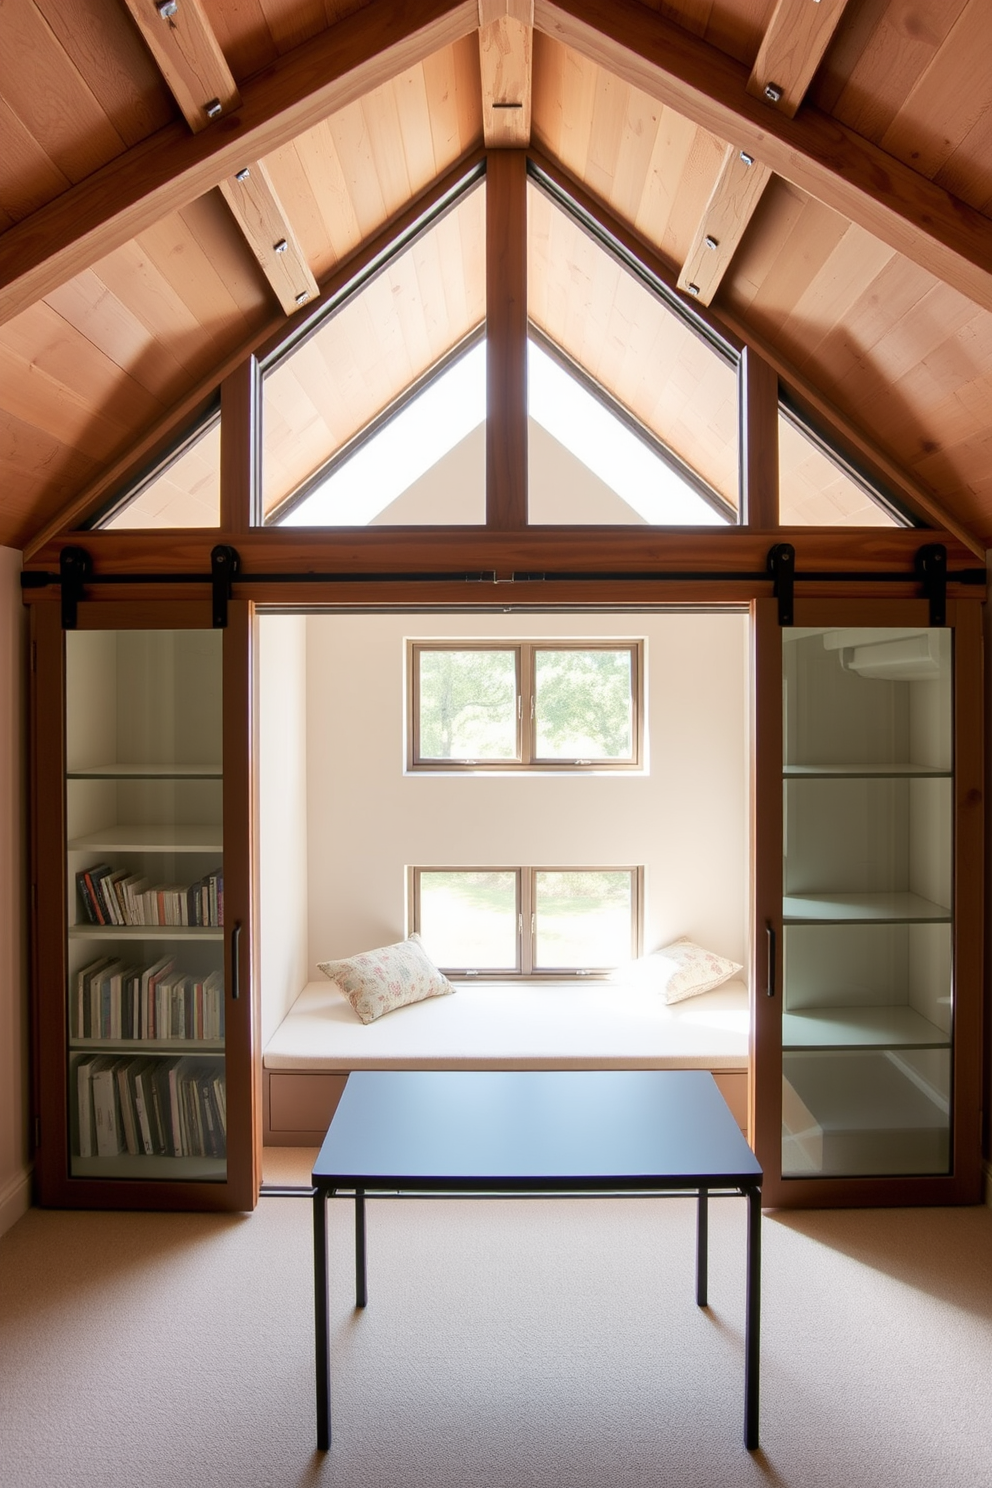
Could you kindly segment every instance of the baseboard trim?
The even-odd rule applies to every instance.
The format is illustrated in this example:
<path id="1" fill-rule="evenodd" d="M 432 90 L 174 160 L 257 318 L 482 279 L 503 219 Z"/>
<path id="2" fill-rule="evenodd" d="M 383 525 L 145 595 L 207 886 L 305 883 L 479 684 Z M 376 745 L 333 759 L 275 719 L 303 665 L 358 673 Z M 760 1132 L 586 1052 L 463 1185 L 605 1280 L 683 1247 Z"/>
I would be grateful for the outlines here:
<path id="1" fill-rule="evenodd" d="M 32 1171 L 27 1169 L 10 1180 L 0 1192 L 0 1236 L 6 1233 L 31 1208 L 32 1194 Z"/>

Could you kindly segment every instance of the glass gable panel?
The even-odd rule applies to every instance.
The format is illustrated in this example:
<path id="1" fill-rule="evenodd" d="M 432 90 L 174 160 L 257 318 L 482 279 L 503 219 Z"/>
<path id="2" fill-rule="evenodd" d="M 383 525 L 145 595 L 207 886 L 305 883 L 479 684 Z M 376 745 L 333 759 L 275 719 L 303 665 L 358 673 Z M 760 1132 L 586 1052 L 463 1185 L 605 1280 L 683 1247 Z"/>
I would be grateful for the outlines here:
<path id="1" fill-rule="evenodd" d="M 644 522 L 654 525 L 708 525 L 735 521 L 739 504 L 737 367 L 731 354 L 724 355 L 533 182 L 528 185 L 528 312 L 541 352 L 532 345 L 529 368 L 530 455 L 530 516 L 532 522 Z"/>
<path id="2" fill-rule="evenodd" d="M 122 501 L 116 503 L 109 514 L 95 524 L 99 530 L 128 530 L 217 527 L 220 522 L 220 418 L 215 414 L 206 424 L 193 431 L 171 455 L 143 478 Z"/>
<path id="3" fill-rule="evenodd" d="M 839 459 L 833 458 L 821 442 L 787 408 L 779 407 L 780 521 L 783 526 L 836 526 L 853 527 L 884 526 L 895 527 L 905 525 L 885 503 L 881 495 L 873 496 L 867 484 L 853 475 Z"/>
<path id="4" fill-rule="evenodd" d="M 424 523 L 482 523 L 485 515 L 485 350 L 481 332 L 485 317 L 485 195 L 475 186 L 265 373 L 262 396 L 262 517 L 266 523 L 323 526 Z"/>

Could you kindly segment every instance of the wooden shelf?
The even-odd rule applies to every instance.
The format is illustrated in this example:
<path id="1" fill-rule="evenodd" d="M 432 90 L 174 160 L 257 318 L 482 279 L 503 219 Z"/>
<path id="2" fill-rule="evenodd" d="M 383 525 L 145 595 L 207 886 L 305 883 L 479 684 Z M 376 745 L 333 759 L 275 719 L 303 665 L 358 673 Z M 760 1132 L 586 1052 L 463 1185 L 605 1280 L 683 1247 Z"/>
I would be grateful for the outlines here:
<path id="1" fill-rule="evenodd" d="M 225 1049 L 225 1039 L 87 1039 L 73 1038 L 68 1042 L 72 1051 L 87 1051 L 100 1050 L 112 1052 L 146 1054 L 150 1056 L 223 1054 Z"/>
<path id="2" fill-rule="evenodd" d="M 783 898 L 783 925 L 795 925 L 875 923 L 948 923 L 952 920 L 951 910 L 910 892 L 892 891 L 879 893 L 832 893 L 788 895 Z"/>
<path id="3" fill-rule="evenodd" d="M 886 1047 L 897 1048 L 950 1048 L 951 1036 L 908 1006 L 875 1006 L 866 1007 L 817 1007 L 784 1014 L 782 1020 L 783 1049 L 815 1049 L 819 1050 Z"/>
<path id="4" fill-rule="evenodd" d="M 224 1182 L 227 1176 L 226 1159 L 193 1157 L 181 1158 L 162 1156 L 134 1156 L 124 1154 L 114 1157 L 91 1157 L 83 1158 L 74 1155 L 71 1159 L 71 1177 L 76 1178 L 121 1179 L 209 1182 Z"/>
<path id="5" fill-rule="evenodd" d="M 206 926 L 160 925 L 134 926 L 78 924 L 67 927 L 69 939 L 100 940 L 148 941 L 156 940 L 165 941 L 179 940 L 202 941 L 223 941 L 225 931 L 223 926 Z"/>
<path id="6" fill-rule="evenodd" d="M 222 779 L 222 765 L 204 764 L 191 765 L 169 764 L 160 765 L 143 763 L 112 763 L 107 764 L 67 769 L 66 776 L 68 780 L 109 780 L 155 779 L 161 780 Z"/>
<path id="7" fill-rule="evenodd" d="M 886 762 L 877 764 L 861 763 L 837 765 L 825 764 L 786 764 L 783 768 L 784 779 L 837 778 L 865 779 L 908 778 L 952 778 L 952 769 L 909 763 Z"/>
<path id="8" fill-rule="evenodd" d="M 223 854 L 222 830 L 219 824 L 198 825 L 194 824 L 113 824 L 68 841 L 68 851 L 102 852 L 190 852 Z"/>

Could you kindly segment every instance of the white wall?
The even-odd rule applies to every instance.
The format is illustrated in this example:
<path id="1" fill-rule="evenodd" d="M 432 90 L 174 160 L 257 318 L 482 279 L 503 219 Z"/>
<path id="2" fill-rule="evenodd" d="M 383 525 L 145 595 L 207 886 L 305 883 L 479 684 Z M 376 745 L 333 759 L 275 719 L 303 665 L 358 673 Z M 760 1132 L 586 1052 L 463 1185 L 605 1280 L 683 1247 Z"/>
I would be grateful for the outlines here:
<path id="1" fill-rule="evenodd" d="M 26 862 L 25 839 L 25 762 L 24 739 L 25 699 L 24 643 L 26 624 L 19 583 L 21 553 L 0 547 L 0 787 L 0 1235 L 26 1211 L 30 1201 L 27 1125 L 28 1078 L 25 895 Z"/>
<path id="2" fill-rule="evenodd" d="M 259 623 L 258 667 L 259 687 L 258 756 L 259 785 L 259 897 L 261 908 L 259 931 L 259 967 L 262 990 L 261 1035 L 263 1048 L 307 979 L 307 756 L 305 726 L 306 712 L 306 620 L 300 616 L 265 616 Z"/>
<path id="3" fill-rule="evenodd" d="M 646 871 L 645 950 L 684 934 L 746 963 L 747 616 L 741 615 L 404 615 L 312 615 L 307 621 L 309 975 L 317 978 L 316 961 L 355 953 L 400 938 L 406 933 L 406 866 L 644 864 Z M 522 776 L 409 775 L 404 772 L 404 671 L 407 637 L 495 636 L 643 636 L 647 639 L 649 772 L 645 774 Z"/>

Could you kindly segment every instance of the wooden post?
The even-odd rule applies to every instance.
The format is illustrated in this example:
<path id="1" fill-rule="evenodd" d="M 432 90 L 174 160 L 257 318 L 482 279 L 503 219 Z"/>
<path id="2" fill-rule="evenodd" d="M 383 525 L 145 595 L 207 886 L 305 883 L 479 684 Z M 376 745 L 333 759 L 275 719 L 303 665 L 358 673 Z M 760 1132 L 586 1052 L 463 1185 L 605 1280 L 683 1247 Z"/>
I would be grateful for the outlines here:
<path id="1" fill-rule="evenodd" d="M 741 358 L 740 375 L 741 501 L 741 521 L 746 525 L 763 528 L 776 528 L 779 524 L 778 389 L 778 376 L 773 366 L 750 347 L 745 345 Z"/>
<path id="2" fill-rule="evenodd" d="M 487 164 L 487 405 L 486 526 L 511 531 L 527 526 L 528 435 L 527 430 L 527 265 L 526 156 L 524 151 L 500 150 L 489 153 Z"/>
<path id="3" fill-rule="evenodd" d="M 259 486 L 258 413 L 258 365 L 255 357 L 250 356 L 224 380 L 221 386 L 220 524 L 220 529 L 226 533 L 248 532 L 258 513 Z"/>

